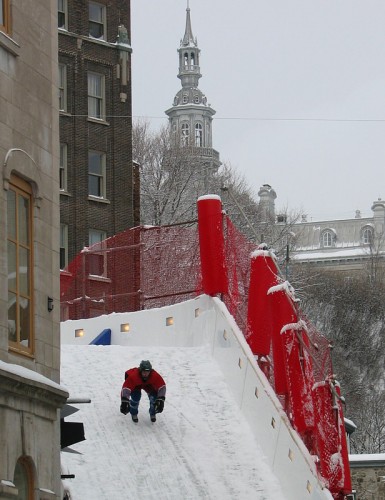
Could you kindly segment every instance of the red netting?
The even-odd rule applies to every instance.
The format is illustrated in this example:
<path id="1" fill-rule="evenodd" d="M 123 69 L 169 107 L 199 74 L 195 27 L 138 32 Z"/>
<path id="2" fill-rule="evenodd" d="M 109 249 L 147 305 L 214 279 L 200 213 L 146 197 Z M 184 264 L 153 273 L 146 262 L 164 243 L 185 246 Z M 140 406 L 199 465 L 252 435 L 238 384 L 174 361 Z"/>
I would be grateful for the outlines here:
<path id="1" fill-rule="evenodd" d="M 128 230 L 82 251 L 61 274 L 61 320 L 93 317 L 114 312 L 127 312 L 171 305 L 194 297 L 202 292 L 198 229 L 196 223 L 181 225 L 157 227 L 139 227 Z M 225 258 L 229 287 L 228 292 L 221 297 L 242 331 L 247 333 L 247 314 L 250 272 L 250 256 L 257 246 L 245 238 L 234 226 L 228 218 L 224 217 Z M 298 316 L 307 324 L 308 340 L 299 347 L 311 355 L 308 365 L 312 367 L 315 384 L 329 381 L 332 375 L 332 367 L 328 340 L 319 333 L 300 311 Z M 335 440 L 328 439 L 328 430 L 318 426 L 314 431 L 301 436 L 311 453 L 318 455 L 322 464 L 336 458 Z M 271 349 L 265 367 L 261 366 L 274 388 L 274 375 L 273 356 Z M 284 396 L 278 396 L 290 419 L 293 415 L 292 403 Z M 329 425 L 333 419 L 330 415 L 324 420 Z M 325 464 L 320 472 L 330 471 Z M 325 408 L 331 408 L 326 396 Z M 331 489 L 336 499 L 340 494 Z"/>

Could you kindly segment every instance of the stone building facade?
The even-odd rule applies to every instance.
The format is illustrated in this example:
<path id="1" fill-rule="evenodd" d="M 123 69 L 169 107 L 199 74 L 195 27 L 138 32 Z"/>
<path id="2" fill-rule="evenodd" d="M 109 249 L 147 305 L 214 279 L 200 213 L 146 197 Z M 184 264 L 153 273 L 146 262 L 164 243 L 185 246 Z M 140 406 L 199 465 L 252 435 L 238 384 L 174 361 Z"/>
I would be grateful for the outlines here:
<path id="1" fill-rule="evenodd" d="M 353 488 L 356 492 L 355 496 L 355 500 L 385 500 L 385 454 L 369 454 L 367 455 L 350 455 L 350 464 Z"/>
<path id="2" fill-rule="evenodd" d="M 139 171 L 132 161 L 131 51 L 130 38 L 130 1 L 124 0 L 58 0 L 59 63 L 60 154 L 60 268 L 64 269 L 83 248 L 139 224 Z"/>
<path id="3" fill-rule="evenodd" d="M 355 217 L 350 219 L 306 222 L 304 219 L 293 227 L 295 242 L 295 250 L 292 257 L 295 262 L 306 263 L 325 270 L 341 271 L 348 276 L 354 272 L 364 270 L 371 279 L 376 279 L 378 274 L 382 272 L 385 247 L 384 231 L 385 227 L 385 201 L 379 199 L 374 201 L 371 208 L 372 212 L 372 217 L 361 217 L 360 212 L 356 211 Z"/>
<path id="4" fill-rule="evenodd" d="M 0 0 L 0 164 L 2 168 L 1 210 L 0 269 L 2 287 L 0 295 L 0 499 L 61 499 L 60 444 L 60 427 L 59 410 L 64 404 L 69 394 L 59 385 L 60 358 L 59 317 L 59 120 L 57 93 L 58 60 L 56 3 L 43 0 Z"/>
<path id="5" fill-rule="evenodd" d="M 372 213 L 371 217 L 362 217 L 358 209 L 352 218 L 343 219 L 308 221 L 305 215 L 300 220 L 293 223 L 288 221 L 285 214 L 276 214 L 275 207 L 276 192 L 268 185 L 263 185 L 259 191 L 260 203 L 262 210 L 269 214 L 270 221 L 275 221 L 275 234 L 283 235 L 284 239 L 280 246 L 288 244 L 290 248 L 290 263 L 309 264 L 318 269 L 329 271 L 338 271 L 344 273 L 347 277 L 359 271 L 365 271 L 370 279 L 376 279 L 380 273 L 384 273 L 385 239 L 385 201 L 381 199 L 375 200 L 371 207 Z"/>

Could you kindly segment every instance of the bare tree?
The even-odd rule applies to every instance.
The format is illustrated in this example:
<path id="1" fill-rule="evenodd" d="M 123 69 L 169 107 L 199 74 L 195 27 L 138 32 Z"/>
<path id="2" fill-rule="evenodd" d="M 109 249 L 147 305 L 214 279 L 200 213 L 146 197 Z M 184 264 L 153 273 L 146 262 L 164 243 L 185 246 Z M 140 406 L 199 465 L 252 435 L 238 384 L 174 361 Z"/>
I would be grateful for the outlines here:
<path id="1" fill-rule="evenodd" d="M 383 369 L 385 358 L 385 313 L 383 305 L 385 300 L 385 285 L 378 281 L 374 283 L 368 279 L 365 272 L 353 276 L 348 279 L 339 273 L 318 272 L 317 277 L 308 289 L 302 300 L 302 308 L 314 324 L 332 343 L 334 347 L 332 353 L 334 370 L 340 382 L 346 402 L 346 415 L 356 423 L 357 429 L 352 436 L 352 450 L 361 453 L 385 452 L 385 427 L 383 420 L 385 410 L 384 381 Z"/>

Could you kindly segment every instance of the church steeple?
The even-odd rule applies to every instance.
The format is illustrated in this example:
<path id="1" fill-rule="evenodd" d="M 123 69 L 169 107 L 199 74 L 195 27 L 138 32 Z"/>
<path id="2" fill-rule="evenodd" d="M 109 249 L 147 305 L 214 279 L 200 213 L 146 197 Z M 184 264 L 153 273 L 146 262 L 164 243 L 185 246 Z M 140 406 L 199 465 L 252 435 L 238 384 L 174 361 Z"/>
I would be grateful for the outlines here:
<path id="1" fill-rule="evenodd" d="M 179 61 L 179 71 L 177 76 L 181 81 L 182 87 L 177 93 L 174 99 L 173 106 L 166 111 L 176 141 L 181 141 L 182 145 L 204 148 L 200 151 L 200 155 L 207 155 L 210 159 L 210 163 L 217 169 L 220 164 L 218 152 L 212 149 L 212 132 L 211 128 L 212 118 L 216 111 L 207 102 L 207 98 L 198 87 L 199 81 L 201 77 L 200 68 L 200 50 L 198 46 L 197 40 L 193 35 L 190 8 L 187 0 L 185 32 L 178 49 Z"/>
<path id="2" fill-rule="evenodd" d="M 198 48 L 197 39 L 193 37 L 191 22 L 190 9 L 188 5 L 186 12 L 186 27 L 184 36 L 180 43 L 180 48 L 178 49 L 179 57 L 179 71 L 178 78 L 180 78 L 182 83 L 182 87 L 198 86 L 199 79 L 201 78 L 199 63 L 199 59 L 200 49 Z"/>

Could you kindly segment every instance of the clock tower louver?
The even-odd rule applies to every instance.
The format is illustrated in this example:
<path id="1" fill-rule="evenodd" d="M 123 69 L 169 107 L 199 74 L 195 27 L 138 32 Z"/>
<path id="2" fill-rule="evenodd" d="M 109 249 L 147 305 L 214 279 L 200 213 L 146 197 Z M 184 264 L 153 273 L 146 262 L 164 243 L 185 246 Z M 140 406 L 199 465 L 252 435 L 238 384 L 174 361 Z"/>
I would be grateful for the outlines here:
<path id="1" fill-rule="evenodd" d="M 166 111 L 175 143 L 189 148 L 192 155 L 199 158 L 213 173 L 220 167 L 219 153 L 212 148 L 212 122 L 215 111 L 207 102 L 207 98 L 198 87 L 199 80 L 202 76 L 200 72 L 200 50 L 197 43 L 197 39 L 193 37 L 191 25 L 190 9 L 187 5 L 186 14 L 186 23 L 185 32 L 178 49 L 179 61 L 179 68 L 178 77 L 181 81 L 182 87 L 177 93 L 174 99 L 173 106 Z"/>

